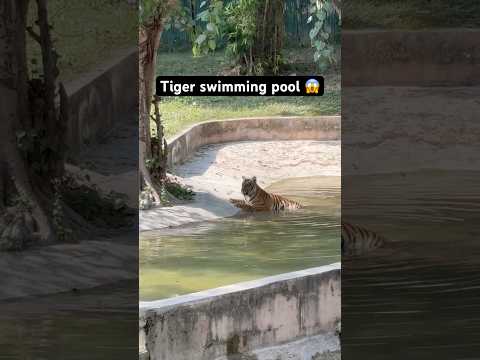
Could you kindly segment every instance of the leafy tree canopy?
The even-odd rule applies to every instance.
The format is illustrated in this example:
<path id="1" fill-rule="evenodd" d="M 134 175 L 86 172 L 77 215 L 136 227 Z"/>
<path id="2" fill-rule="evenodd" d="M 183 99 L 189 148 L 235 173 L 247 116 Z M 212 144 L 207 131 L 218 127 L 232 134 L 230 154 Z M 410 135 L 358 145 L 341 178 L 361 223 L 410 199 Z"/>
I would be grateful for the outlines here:
<path id="1" fill-rule="evenodd" d="M 178 3 L 174 0 L 139 0 L 139 16 L 140 24 L 147 24 L 155 20 L 159 16 L 165 14 L 166 9 L 172 6 L 173 3 Z"/>

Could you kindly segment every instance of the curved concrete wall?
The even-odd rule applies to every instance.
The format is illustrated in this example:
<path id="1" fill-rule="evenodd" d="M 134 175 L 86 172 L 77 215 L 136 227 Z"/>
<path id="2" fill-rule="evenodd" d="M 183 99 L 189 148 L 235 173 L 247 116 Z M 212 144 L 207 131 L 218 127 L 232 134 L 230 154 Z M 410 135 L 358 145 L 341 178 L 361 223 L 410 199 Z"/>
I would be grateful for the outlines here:
<path id="1" fill-rule="evenodd" d="M 272 347 L 315 335 L 331 333 L 335 331 L 341 315 L 341 294 L 340 263 L 280 275 L 159 301 L 140 303 L 140 352 L 145 359 L 156 360 L 212 360 L 241 353 L 251 353 L 258 349 Z"/>
<path id="2" fill-rule="evenodd" d="M 277 140 L 340 140 L 341 126 L 340 116 L 319 116 L 317 117 L 274 117 L 246 118 L 206 122 L 195 125 L 174 138 L 169 140 L 168 164 L 170 167 L 184 161 L 196 151 L 202 145 L 235 141 L 242 141 L 247 140 L 254 141 Z"/>
<path id="3" fill-rule="evenodd" d="M 115 122 L 121 121 L 137 112 L 138 106 L 138 48 L 121 51 L 117 54 L 114 60 L 99 66 L 94 70 L 75 81 L 65 84 L 68 100 L 69 116 L 66 135 L 69 154 L 76 155 L 83 145 L 96 141 L 107 134 Z"/>
<path id="4" fill-rule="evenodd" d="M 406 31 L 401 30 L 381 31 L 374 30 L 356 31 L 342 31 L 342 86 L 379 86 L 383 85 L 396 86 L 467 86 L 480 84 L 480 29 L 446 29 L 440 30 Z"/>

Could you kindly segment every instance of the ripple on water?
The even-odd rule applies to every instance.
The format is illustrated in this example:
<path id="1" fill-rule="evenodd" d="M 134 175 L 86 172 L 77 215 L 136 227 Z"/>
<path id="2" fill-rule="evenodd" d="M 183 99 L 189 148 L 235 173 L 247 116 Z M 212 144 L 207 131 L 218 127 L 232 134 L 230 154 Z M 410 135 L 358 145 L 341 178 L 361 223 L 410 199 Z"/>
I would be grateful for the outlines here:
<path id="1" fill-rule="evenodd" d="M 138 296 L 136 292 L 137 281 L 124 281 L 114 285 L 100 287 L 95 289 L 1 302 L 0 321 L 0 346 L 2 359 L 32 359 L 39 360 L 62 359 L 77 360 L 132 359 L 138 356 L 138 328 L 131 325 L 138 322 Z"/>
<path id="2" fill-rule="evenodd" d="M 352 180 L 356 188 L 349 187 L 349 178 L 344 178 L 342 212 L 350 221 L 364 224 L 385 236 L 389 242 L 388 246 L 365 257 L 342 260 L 342 356 L 360 359 L 470 359 L 477 358 L 480 353 L 480 269 L 480 223 L 477 218 L 480 211 L 480 191 L 479 173 L 469 172 L 445 172 L 423 171 L 414 173 L 367 176 Z M 392 354 L 391 348 L 400 349 Z"/>

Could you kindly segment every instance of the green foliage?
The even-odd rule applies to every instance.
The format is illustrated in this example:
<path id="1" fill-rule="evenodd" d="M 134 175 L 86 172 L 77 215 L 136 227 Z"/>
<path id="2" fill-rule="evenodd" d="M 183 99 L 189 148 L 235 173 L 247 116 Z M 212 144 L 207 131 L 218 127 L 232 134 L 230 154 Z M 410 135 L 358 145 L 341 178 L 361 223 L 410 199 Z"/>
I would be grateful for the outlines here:
<path id="1" fill-rule="evenodd" d="M 225 10 L 226 22 L 226 32 L 228 43 L 226 47 L 226 55 L 227 57 L 236 61 L 243 60 L 247 65 L 251 63 L 250 53 L 254 42 L 256 27 L 256 12 L 258 0 L 238 0 L 227 5 Z"/>
<path id="2" fill-rule="evenodd" d="M 146 159 L 145 162 L 147 168 L 154 177 L 161 172 L 162 169 L 162 165 L 160 161 L 161 160 L 156 157 L 148 159 Z"/>
<path id="3" fill-rule="evenodd" d="M 51 164 L 58 160 L 59 154 L 57 150 L 53 149 L 48 138 L 46 129 L 42 129 L 32 129 L 27 131 L 23 130 L 16 131 L 16 135 L 17 147 L 20 151 L 22 155 L 27 162 L 29 166 L 37 175 L 42 176 L 48 173 Z"/>
<path id="4" fill-rule="evenodd" d="M 233 0 L 225 6 L 223 0 L 203 0 L 200 4 L 200 11 L 194 20 L 191 19 L 191 10 L 185 7 L 178 11 L 167 24 L 166 29 L 175 28 L 189 33 L 192 40 L 192 52 L 195 57 L 215 52 L 223 40 L 227 42 L 225 50 L 226 58 L 242 66 L 242 70 L 250 74 L 263 75 L 265 67 L 269 66 L 253 59 L 252 50 L 254 45 L 256 28 L 256 13 L 259 4 L 258 0 Z M 336 14 L 340 24 L 341 15 L 335 8 L 331 0 L 310 0 L 311 4 L 309 11 L 310 15 L 307 21 L 308 25 L 312 22 L 313 26 L 309 34 L 311 44 L 314 50 L 314 61 L 323 72 L 331 65 L 336 63 L 334 34 L 328 20 Z M 283 62 L 282 56 L 277 54 L 277 58 L 273 59 L 273 73 L 278 73 Z M 143 0 L 147 3 L 158 3 L 162 0 Z"/>
<path id="5" fill-rule="evenodd" d="M 213 52 L 218 48 L 218 43 L 225 39 L 227 43 L 225 51 L 226 58 L 239 66 L 239 70 L 248 74 L 264 75 L 264 69 L 270 67 L 270 64 L 262 63 L 261 60 L 254 58 L 253 49 L 255 40 L 257 24 L 256 25 L 258 4 L 260 4 L 258 0 L 234 0 L 224 7 L 223 1 L 217 0 L 211 0 L 209 6 L 204 10 L 198 14 L 197 19 L 200 23 L 199 28 L 204 29 L 197 34 L 193 47 L 193 52 L 194 56 L 206 54 Z M 273 61 L 273 73 L 278 73 L 282 59 L 279 54 Z M 208 3 L 204 0 L 200 6 L 204 6 Z"/>
<path id="6" fill-rule="evenodd" d="M 13 195 L 8 198 L 9 202 L 8 205 L 14 206 L 17 211 L 20 212 L 27 212 L 31 213 L 33 208 L 33 205 L 30 198 L 25 194 L 25 192 L 20 189 L 18 189 L 16 194 Z"/>
<path id="7" fill-rule="evenodd" d="M 207 1 L 202 1 L 200 8 L 204 9 L 196 16 L 197 28 L 199 31 L 195 34 L 196 37 L 192 47 L 192 51 L 195 57 L 203 54 L 207 54 L 216 50 L 223 35 L 224 19 L 223 21 L 224 13 L 223 0 L 210 0 L 207 6 Z"/>
<path id="8" fill-rule="evenodd" d="M 167 182 L 165 185 L 165 190 L 176 198 L 182 200 L 193 200 L 195 194 L 190 188 L 182 186 L 181 184 L 174 182 Z"/>
<path id="9" fill-rule="evenodd" d="M 140 24 L 148 24 L 151 20 L 154 17 L 162 11 L 166 5 L 167 1 L 163 0 L 139 0 L 139 18 Z"/>
<path id="10" fill-rule="evenodd" d="M 64 177 L 59 188 L 59 192 L 62 202 L 90 223 L 100 228 L 108 228 L 119 229 L 130 226 L 136 221 L 137 213 L 127 205 L 127 196 L 113 191 L 106 194 L 102 192 L 94 185 L 79 184 L 75 178 L 71 177 Z"/>
<path id="11" fill-rule="evenodd" d="M 146 159 L 145 163 L 147 168 L 150 172 L 153 177 L 160 183 L 160 189 L 159 194 L 161 203 L 164 205 L 170 205 L 171 195 L 177 199 L 182 200 L 192 200 L 195 194 L 190 188 L 169 179 L 160 179 L 159 175 L 158 175 L 161 171 L 162 164 L 158 158 Z M 148 208 L 148 206 L 144 206 L 144 208 Z M 161 180 L 167 180 L 165 181 L 159 181 Z"/>
<path id="12" fill-rule="evenodd" d="M 311 14 L 307 20 L 307 24 L 313 22 L 313 27 L 309 34 L 312 46 L 315 50 L 314 55 L 314 62 L 318 64 L 320 70 L 324 71 L 332 64 L 336 62 L 335 51 L 335 47 L 331 28 L 326 20 L 328 16 L 335 13 L 335 11 L 331 0 L 311 0 L 311 5 L 310 12 Z"/>
<path id="13" fill-rule="evenodd" d="M 193 30 L 195 26 L 195 22 L 191 17 L 189 9 L 185 7 L 175 7 L 172 11 L 169 17 L 166 21 L 164 26 L 164 30 L 175 29 L 186 33 L 190 35 L 192 41 L 194 41 L 194 34 Z"/>

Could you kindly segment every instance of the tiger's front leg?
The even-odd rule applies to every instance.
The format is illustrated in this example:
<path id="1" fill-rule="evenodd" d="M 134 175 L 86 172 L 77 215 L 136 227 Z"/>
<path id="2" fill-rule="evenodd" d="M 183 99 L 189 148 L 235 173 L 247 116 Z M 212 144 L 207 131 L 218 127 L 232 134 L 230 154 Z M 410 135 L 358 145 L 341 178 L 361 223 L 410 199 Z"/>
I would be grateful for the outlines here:
<path id="1" fill-rule="evenodd" d="M 253 211 L 254 209 L 251 205 L 247 204 L 244 200 L 232 199 L 230 199 L 230 202 L 237 207 L 241 209 Z"/>

